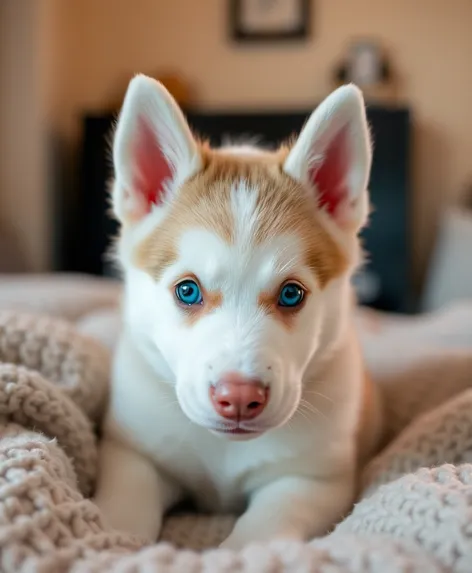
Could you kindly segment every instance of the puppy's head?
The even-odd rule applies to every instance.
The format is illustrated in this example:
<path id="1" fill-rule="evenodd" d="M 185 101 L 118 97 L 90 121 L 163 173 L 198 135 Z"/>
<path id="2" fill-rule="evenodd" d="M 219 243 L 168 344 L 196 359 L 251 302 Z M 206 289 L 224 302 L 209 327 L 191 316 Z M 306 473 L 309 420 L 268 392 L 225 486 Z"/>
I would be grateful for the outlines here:
<path id="1" fill-rule="evenodd" d="M 113 195 L 114 210 L 122 225 L 118 254 L 126 275 L 125 317 L 142 350 L 159 365 L 157 374 L 173 385 L 182 410 L 193 422 L 230 437 L 253 437 L 287 422 L 300 404 L 303 380 L 316 357 L 339 339 L 349 301 L 349 277 L 358 260 L 357 233 L 365 221 L 368 209 L 367 185 L 372 158 L 362 96 L 353 85 L 338 89 L 315 110 L 294 145 L 269 152 L 247 147 L 214 150 L 196 141 L 176 103 L 159 83 L 139 75 L 130 84 L 116 130 L 113 153 L 115 172 Z"/>

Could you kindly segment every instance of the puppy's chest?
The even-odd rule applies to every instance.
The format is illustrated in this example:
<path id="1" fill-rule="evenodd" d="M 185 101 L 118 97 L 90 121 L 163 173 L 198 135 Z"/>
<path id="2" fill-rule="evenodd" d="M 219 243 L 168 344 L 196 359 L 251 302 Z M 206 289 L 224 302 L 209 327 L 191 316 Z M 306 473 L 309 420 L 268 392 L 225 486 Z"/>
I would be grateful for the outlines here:
<path id="1" fill-rule="evenodd" d="M 122 434 L 124 427 L 126 440 L 151 458 L 159 468 L 179 483 L 201 509 L 208 511 L 241 511 L 251 490 L 289 471 L 306 473 L 312 463 L 314 453 L 308 443 L 306 448 L 269 436 L 264 436 L 253 441 L 233 442 L 216 436 L 190 422 L 176 404 L 155 408 L 157 400 L 141 400 L 138 393 L 128 397 L 125 408 L 114 408 L 113 418 Z"/>

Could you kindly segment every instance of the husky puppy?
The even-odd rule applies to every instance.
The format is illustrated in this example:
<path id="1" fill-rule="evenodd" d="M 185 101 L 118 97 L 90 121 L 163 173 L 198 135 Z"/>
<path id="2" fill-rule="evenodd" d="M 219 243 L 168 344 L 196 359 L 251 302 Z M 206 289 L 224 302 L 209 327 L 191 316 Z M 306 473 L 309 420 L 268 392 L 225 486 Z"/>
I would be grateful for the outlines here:
<path id="1" fill-rule="evenodd" d="M 375 392 L 368 379 L 352 323 L 353 299 L 350 276 L 361 261 L 358 233 L 366 221 L 369 208 L 367 187 L 371 163 L 371 146 L 362 93 L 351 84 L 337 89 L 315 110 L 295 141 L 272 152 L 247 145 L 214 149 L 194 137 L 180 109 L 162 84 L 139 74 L 130 83 L 116 129 L 113 152 L 114 168 L 113 207 L 122 227 L 116 250 L 124 273 L 123 328 L 115 356 L 109 409 L 105 423 L 96 500 L 111 526 L 156 541 L 165 511 L 188 496 L 204 511 L 241 513 L 233 531 L 222 545 L 236 549 L 250 542 L 280 538 L 308 539 L 325 533 L 350 509 L 355 493 L 357 464 L 375 448 L 380 432 L 380 412 Z"/>

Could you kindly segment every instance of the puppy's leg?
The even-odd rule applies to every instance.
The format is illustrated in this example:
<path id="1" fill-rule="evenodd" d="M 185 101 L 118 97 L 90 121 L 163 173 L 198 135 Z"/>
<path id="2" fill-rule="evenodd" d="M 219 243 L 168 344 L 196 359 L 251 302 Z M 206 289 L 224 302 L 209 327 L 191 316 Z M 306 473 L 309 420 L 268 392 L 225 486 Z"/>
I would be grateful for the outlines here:
<path id="1" fill-rule="evenodd" d="M 221 545 L 236 550 L 253 541 L 266 541 L 277 538 L 305 540 L 325 534 L 350 508 L 354 494 L 354 480 L 346 477 L 316 481 L 301 477 L 292 476 L 279 479 L 254 492 L 246 511 L 237 522 L 231 534 Z"/>
<path id="2" fill-rule="evenodd" d="M 156 541 L 160 533 L 164 512 L 178 500 L 180 493 L 178 486 L 171 484 L 161 476 L 155 467 L 147 458 L 123 445 L 105 437 L 101 445 L 99 474 L 96 492 L 94 500 L 102 511 L 107 524 L 115 529 L 142 537 L 151 541 Z"/>

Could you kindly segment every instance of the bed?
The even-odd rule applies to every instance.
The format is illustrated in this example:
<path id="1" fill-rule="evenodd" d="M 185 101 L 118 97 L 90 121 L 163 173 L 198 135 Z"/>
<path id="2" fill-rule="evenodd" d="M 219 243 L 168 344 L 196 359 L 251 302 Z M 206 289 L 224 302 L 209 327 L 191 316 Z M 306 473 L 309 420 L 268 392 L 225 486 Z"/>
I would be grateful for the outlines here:
<path id="1" fill-rule="evenodd" d="M 168 515 L 159 544 L 146 542 L 109 529 L 92 500 L 97 467 L 97 431 L 107 398 L 110 360 L 120 322 L 118 307 L 122 285 L 114 280 L 71 275 L 13 276 L 0 280 L 0 570 L 6 572 L 139 572 L 274 573 L 278 572 L 346 573 L 469 572 L 472 554 L 472 301 L 464 301 L 429 315 L 414 317 L 361 308 L 355 318 L 367 361 L 377 383 L 381 385 L 386 408 L 386 446 L 362 471 L 357 504 L 329 535 L 305 544 L 288 540 L 250 546 L 237 553 L 217 549 L 218 544 L 231 528 L 236 516 Z"/>

